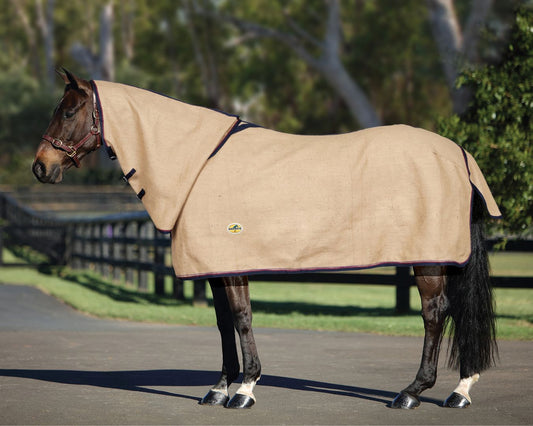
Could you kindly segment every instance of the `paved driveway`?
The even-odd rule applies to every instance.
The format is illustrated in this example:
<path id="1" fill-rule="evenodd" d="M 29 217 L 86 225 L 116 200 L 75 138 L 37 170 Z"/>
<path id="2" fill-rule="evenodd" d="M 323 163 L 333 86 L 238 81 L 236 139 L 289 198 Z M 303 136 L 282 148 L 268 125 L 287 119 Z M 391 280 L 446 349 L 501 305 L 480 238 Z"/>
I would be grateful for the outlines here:
<path id="1" fill-rule="evenodd" d="M 455 386 L 458 378 L 456 374 L 442 367 L 437 386 L 425 393 L 422 406 L 414 411 L 391 410 L 388 405 L 397 392 L 411 381 L 418 367 L 422 338 L 388 337 L 364 334 L 257 329 L 256 336 L 263 366 L 263 375 L 255 392 L 258 402 L 251 410 L 237 411 L 214 407 L 202 407 L 196 403 L 217 379 L 221 356 L 216 328 L 151 325 L 93 319 L 82 315 L 32 287 L 0 285 L 0 424 L 425 424 L 533 424 L 533 379 L 532 366 L 533 342 L 500 342 L 501 365 L 484 374 L 472 393 L 475 404 L 466 410 L 445 409 L 438 406 Z"/>

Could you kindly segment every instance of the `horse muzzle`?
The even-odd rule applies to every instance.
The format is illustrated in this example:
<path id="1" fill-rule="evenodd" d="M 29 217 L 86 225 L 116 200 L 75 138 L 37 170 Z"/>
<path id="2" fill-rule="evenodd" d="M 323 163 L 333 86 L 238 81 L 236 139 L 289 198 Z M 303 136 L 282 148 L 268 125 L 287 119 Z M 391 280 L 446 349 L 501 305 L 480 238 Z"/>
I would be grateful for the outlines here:
<path id="1" fill-rule="evenodd" d="M 43 183 L 52 183 L 50 184 L 59 183 L 62 179 L 62 172 L 60 164 L 51 164 L 48 168 L 41 160 L 35 160 L 32 167 L 32 171 L 38 180 Z"/>

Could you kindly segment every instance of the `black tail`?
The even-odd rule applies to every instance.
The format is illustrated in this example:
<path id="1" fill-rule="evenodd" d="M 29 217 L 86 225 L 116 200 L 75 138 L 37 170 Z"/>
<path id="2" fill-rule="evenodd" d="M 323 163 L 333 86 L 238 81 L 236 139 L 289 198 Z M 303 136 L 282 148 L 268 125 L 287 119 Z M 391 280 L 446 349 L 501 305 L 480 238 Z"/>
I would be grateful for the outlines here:
<path id="1" fill-rule="evenodd" d="M 451 350 L 449 350 L 449 366 L 455 369 L 460 368 L 460 374 L 462 378 L 471 376 L 491 367 L 497 358 L 497 346 L 495 338 L 495 322 L 493 297 L 489 274 L 488 257 L 484 242 L 484 226 L 485 206 L 479 195 L 475 194 L 472 214 L 471 241 L 472 250 L 470 259 L 467 265 L 462 268 L 456 267 L 449 268 L 447 291 L 449 302 L 449 325 L 453 333 Z"/>

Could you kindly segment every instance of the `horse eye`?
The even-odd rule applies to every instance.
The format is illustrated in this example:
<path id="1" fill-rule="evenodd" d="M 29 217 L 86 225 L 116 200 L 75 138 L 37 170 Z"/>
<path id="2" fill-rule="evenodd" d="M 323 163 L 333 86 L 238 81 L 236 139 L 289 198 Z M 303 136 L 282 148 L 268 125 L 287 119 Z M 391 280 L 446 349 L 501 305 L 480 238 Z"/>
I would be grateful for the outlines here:
<path id="1" fill-rule="evenodd" d="M 67 119 L 71 118 L 75 115 L 76 111 L 74 110 L 66 110 L 64 113 L 64 118 Z"/>

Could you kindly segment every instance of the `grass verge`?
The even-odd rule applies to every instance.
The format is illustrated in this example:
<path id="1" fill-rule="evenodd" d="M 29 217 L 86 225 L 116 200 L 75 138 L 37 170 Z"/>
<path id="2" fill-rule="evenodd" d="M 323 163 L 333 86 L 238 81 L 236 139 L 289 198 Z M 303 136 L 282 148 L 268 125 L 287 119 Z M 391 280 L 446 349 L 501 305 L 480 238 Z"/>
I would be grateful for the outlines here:
<path id="1" fill-rule="evenodd" d="M 411 314 L 398 316 L 394 314 L 395 289 L 391 286 L 276 283 L 253 282 L 250 287 L 254 314 L 254 327 L 264 327 L 377 333 L 381 334 L 418 336 L 423 335 L 423 324 L 419 314 L 420 304 L 416 288 L 411 289 Z M 215 326 L 214 309 L 192 306 L 191 301 L 178 301 L 173 298 L 138 292 L 131 288 L 109 282 L 92 272 L 77 272 L 66 269 L 43 272 L 32 268 L 18 267 L 0 268 L 0 283 L 32 285 L 70 305 L 80 311 L 97 317 L 123 319 L 135 321 L 190 325 Z M 529 289 L 495 289 L 497 316 L 498 339 L 533 340 L 533 291 Z M 497 259 L 496 264 L 515 272 L 528 263 L 531 259 L 514 256 L 506 259 Z M 6 251 L 4 257 L 5 262 L 21 261 Z M 193 283 L 186 283 L 186 296 L 191 297 Z"/>

